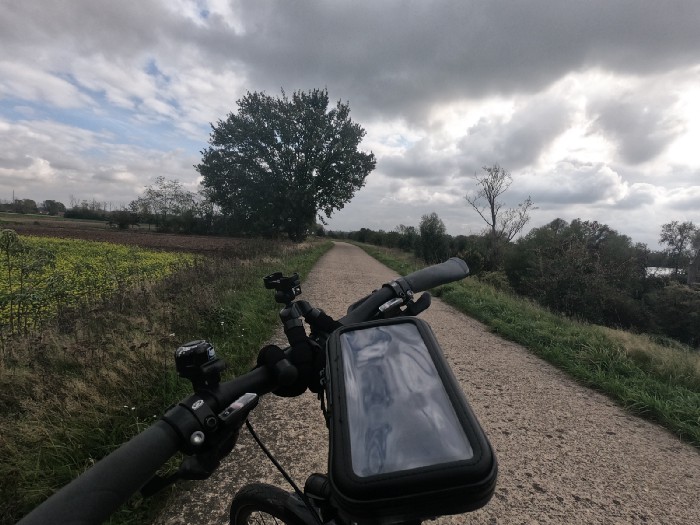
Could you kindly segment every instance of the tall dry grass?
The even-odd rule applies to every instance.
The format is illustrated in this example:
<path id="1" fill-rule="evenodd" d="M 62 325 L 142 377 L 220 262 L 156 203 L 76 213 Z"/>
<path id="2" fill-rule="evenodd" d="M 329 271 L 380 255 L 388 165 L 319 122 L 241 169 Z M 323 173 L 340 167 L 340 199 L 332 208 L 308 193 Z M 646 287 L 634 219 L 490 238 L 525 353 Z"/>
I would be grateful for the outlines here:
<path id="1" fill-rule="evenodd" d="M 40 330 L 6 339 L 0 362 L 0 482 L 0 525 L 13 523 L 68 481 L 159 417 L 167 406 L 185 396 L 189 387 L 174 374 L 173 351 L 180 343 L 205 337 L 214 343 L 223 358 L 234 364 L 231 371 L 237 373 L 246 369 L 277 321 L 278 306 L 262 284 L 262 277 L 273 271 L 299 271 L 304 275 L 331 243 L 301 245 L 253 240 L 243 248 L 219 258 L 198 258 L 194 264 L 156 282 L 141 282 L 97 303 L 85 303 L 67 310 Z M 145 523 L 160 503 L 135 499 L 115 516 L 112 523 Z"/>

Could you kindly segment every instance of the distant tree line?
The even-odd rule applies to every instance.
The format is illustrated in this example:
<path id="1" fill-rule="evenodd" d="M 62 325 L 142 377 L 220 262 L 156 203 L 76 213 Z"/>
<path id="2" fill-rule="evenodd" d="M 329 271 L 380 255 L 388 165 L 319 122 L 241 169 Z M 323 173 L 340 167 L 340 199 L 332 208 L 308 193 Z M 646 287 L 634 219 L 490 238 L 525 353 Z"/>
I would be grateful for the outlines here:
<path id="1" fill-rule="evenodd" d="M 412 254 L 430 264 L 441 262 L 452 256 L 457 256 L 467 260 L 472 274 L 480 274 L 485 272 L 485 263 L 488 258 L 489 242 L 486 235 L 461 235 L 453 236 L 447 233 L 444 223 L 435 212 L 422 216 L 419 226 L 398 225 L 393 231 L 375 230 L 364 228 L 356 231 L 346 232 L 329 230 L 324 232 L 326 236 L 338 239 L 346 239 L 391 248 L 396 248 Z"/>
<path id="2" fill-rule="evenodd" d="M 299 242 L 318 228 L 318 223 L 345 205 L 364 184 L 367 176 L 376 166 L 374 154 L 358 149 L 366 131 L 350 118 L 349 104 L 339 100 L 333 107 L 326 89 L 312 89 L 274 97 L 262 92 L 250 92 L 237 102 L 238 111 L 213 124 L 208 147 L 202 151 L 202 161 L 194 167 L 202 177 L 202 190 L 196 194 L 187 190 L 177 181 L 158 176 L 140 197 L 118 210 L 109 210 L 101 203 L 84 201 L 73 203 L 64 215 L 70 218 L 103 220 L 124 229 L 136 224 L 145 224 L 160 231 L 241 235 L 258 235 L 271 238 L 285 236 Z M 32 202 L 13 204 L 20 213 L 36 213 L 36 204 Z"/>
<path id="3" fill-rule="evenodd" d="M 10 200 L 6 202 L 0 202 L 0 211 L 5 212 L 24 214 L 37 214 L 41 213 L 53 216 L 56 216 L 62 214 L 67 210 L 63 203 L 53 200 L 47 200 L 37 204 L 35 200 L 29 199 L 14 199 L 14 201 Z"/>
<path id="4" fill-rule="evenodd" d="M 480 235 L 452 236 L 446 233 L 444 225 L 436 213 L 423 216 L 418 227 L 401 225 L 390 232 L 365 228 L 351 232 L 325 232 L 328 236 L 405 250 L 432 264 L 454 255 L 466 260 L 473 276 L 504 290 L 531 298 L 546 307 L 584 321 L 670 337 L 696 348 L 700 347 L 700 285 L 696 280 L 700 246 L 700 230 L 691 222 L 674 221 L 662 226 L 660 241 L 666 250 L 654 252 L 602 223 L 577 219 L 569 222 L 559 219 L 532 230 L 520 239 L 501 243 L 498 248 L 498 259 L 494 259 L 492 239 L 489 230 Z M 672 271 L 661 276 L 652 272 L 649 267 L 667 267 Z"/>
<path id="5" fill-rule="evenodd" d="M 95 200 L 78 200 L 72 197 L 68 208 L 60 201 L 46 200 L 37 205 L 33 199 L 17 199 L 13 202 L 0 203 L 0 211 L 22 214 L 42 214 L 70 219 L 105 221 L 108 225 L 121 229 L 127 229 L 132 226 L 145 225 L 156 231 L 165 232 L 194 233 L 226 233 L 227 228 L 218 223 L 225 223 L 220 216 L 216 216 L 213 205 L 200 193 L 195 193 L 185 190 L 180 182 L 160 176 L 155 178 L 155 184 L 147 186 L 143 194 L 126 206 L 122 205 L 112 210 L 112 203 Z"/>
<path id="6" fill-rule="evenodd" d="M 180 181 L 168 179 L 159 175 L 153 184 L 146 187 L 142 195 L 125 206 L 112 210 L 107 203 L 94 200 L 73 201 L 63 215 L 66 218 L 104 221 L 109 225 L 119 229 L 128 229 L 133 226 L 145 226 L 155 231 L 169 233 L 202 234 L 229 233 L 221 223 L 221 217 L 215 213 L 214 207 L 201 192 L 197 193 L 185 189 Z"/>
<path id="7" fill-rule="evenodd" d="M 514 208 L 505 207 L 502 197 L 512 183 L 512 176 L 497 164 L 483 167 L 483 172 L 475 175 L 476 189 L 465 196 L 468 206 L 477 212 L 487 227 L 482 234 L 453 237 L 447 234 L 442 220 L 434 213 L 422 216 L 418 227 L 401 225 L 390 232 L 363 229 L 345 234 L 328 233 L 362 242 L 403 249 L 431 264 L 458 255 L 469 263 L 472 275 L 501 289 L 531 298 L 546 307 L 572 317 L 594 323 L 668 336 L 695 347 L 700 347 L 700 285 L 697 280 L 700 261 L 700 229 L 694 223 L 675 221 L 662 225 L 659 241 L 665 250 L 654 252 L 602 223 L 577 219 L 569 223 L 560 218 L 532 230 L 526 235 L 514 240 L 529 220 L 529 211 L 535 207 L 530 196 Z M 659 274 L 650 270 L 661 267 L 672 271 Z"/>

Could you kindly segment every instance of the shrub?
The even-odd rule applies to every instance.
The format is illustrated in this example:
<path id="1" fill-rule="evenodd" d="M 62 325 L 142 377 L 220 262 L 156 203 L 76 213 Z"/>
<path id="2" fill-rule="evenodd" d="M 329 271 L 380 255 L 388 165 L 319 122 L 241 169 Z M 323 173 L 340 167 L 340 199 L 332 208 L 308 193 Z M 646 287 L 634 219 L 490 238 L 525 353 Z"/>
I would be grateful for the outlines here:
<path id="1" fill-rule="evenodd" d="M 668 335 L 684 343 L 694 347 L 700 346 L 700 290 L 672 281 L 669 285 L 648 295 L 646 299 L 648 306 L 653 312 L 653 330 Z"/>

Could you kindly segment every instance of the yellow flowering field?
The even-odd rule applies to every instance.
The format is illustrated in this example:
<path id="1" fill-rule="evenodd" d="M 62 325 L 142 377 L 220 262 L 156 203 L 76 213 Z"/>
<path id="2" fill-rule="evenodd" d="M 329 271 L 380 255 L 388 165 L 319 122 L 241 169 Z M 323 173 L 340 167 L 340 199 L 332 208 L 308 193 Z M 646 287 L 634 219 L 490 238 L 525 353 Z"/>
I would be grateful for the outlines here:
<path id="1" fill-rule="evenodd" d="M 195 258 L 190 254 L 152 251 L 138 247 L 91 241 L 42 237 L 19 236 L 13 230 L 1 230 L 0 235 L 0 331 L 6 333 L 28 330 L 53 317 L 64 308 L 108 298 L 117 292 L 124 292 L 132 286 L 161 279 L 183 265 L 191 264 Z"/>

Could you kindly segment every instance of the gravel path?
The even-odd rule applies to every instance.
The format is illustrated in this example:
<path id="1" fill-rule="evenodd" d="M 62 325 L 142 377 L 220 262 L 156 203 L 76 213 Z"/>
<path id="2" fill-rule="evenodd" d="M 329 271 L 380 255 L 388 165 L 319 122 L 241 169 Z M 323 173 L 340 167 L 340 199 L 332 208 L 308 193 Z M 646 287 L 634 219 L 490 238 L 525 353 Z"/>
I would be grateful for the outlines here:
<path id="1" fill-rule="evenodd" d="M 499 462 L 499 478 L 495 496 L 485 508 L 467 515 L 439 519 L 438 523 L 513 523 L 700 524 L 700 453 L 658 426 L 628 414 L 604 396 L 579 385 L 559 371 L 519 346 L 490 334 L 484 326 L 435 299 L 430 309 L 420 315 L 430 323 L 453 369 L 496 452 Z M 327 434 L 315 395 L 308 393 L 292 400 L 268 396 L 250 418 L 258 432 L 300 485 L 311 471 L 325 472 L 327 456 Z M 265 481 L 285 487 L 285 483 L 245 431 L 225 465 L 209 481 L 193 483 L 174 500 L 157 522 L 162 525 L 228 524 L 228 506 L 235 491 L 246 482 Z M 347 305 L 397 275 L 352 245 L 339 243 L 318 262 L 303 284 L 303 298 L 335 317 L 343 316 Z M 273 342 L 285 344 L 281 330 Z"/>

